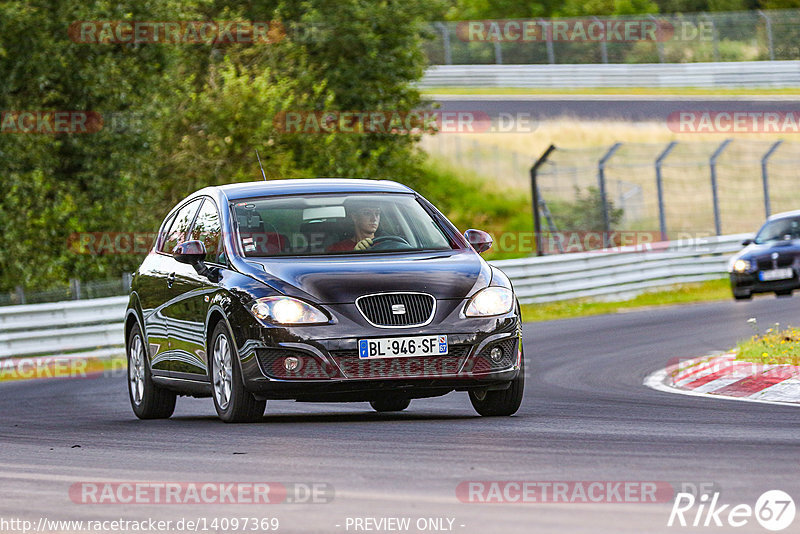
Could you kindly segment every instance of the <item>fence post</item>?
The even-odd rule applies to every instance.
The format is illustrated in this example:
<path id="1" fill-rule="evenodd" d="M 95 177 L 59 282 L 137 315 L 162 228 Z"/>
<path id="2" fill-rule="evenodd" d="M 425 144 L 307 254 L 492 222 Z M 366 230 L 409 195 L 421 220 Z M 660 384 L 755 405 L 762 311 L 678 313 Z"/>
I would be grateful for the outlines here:
<path id="1" fill-rule="evenodd" d="M 769 218 L 771 214 L 771 210 L 769 189 L 768 170 L 767 166 L 768 164 L 768 160 L 784 141 L 779 140 L 774 143 L 764 155 L 761 160 L 761 165 L 763 188 L 765 213 L 767 218 Z"/>
<path id="2" fill-rule="evenodd" d="M 761 10 L 757 10 L 759 15 L 764 18 L 765 22 L 766 29 L 766 33 L 768 45 L 769 57 L 772 62 L 775 58 L 774 51 L 773 37 L 771 20 L 768 14 Z"/>
<path id="3" fill-rule="evenodd" d="M 72 300 L 80 300 L 81 285 L 80 280 L 76 279 L 70 279 L 70 289 L 72 296 Z"/>
<path id="4" fill-rule="evenodd" d="M 540 166 L 546 161 L 549 156 L 555 149 L 555 145 L 550 145 L 545 151 L 536 161 L 530 169 L 530 175 L 532 195 L 532 204 L 534 227 L 534 235 L 536 246 L 536 256 L 543 256 L 544 252 L 542 248 L 541 235 L 541 219 L 539 209 L 540 198 L 537 181 L 537 173 Z"/>
<path id="5" fill-rule="evenodd" d="M 122 287 L 124 292 L 128 292 L 130 290 L 132 282 L 133 274 L 127 271 L 122 273 Z"/>
<path id="6" fill-rule="evenodd" d="M 659 57 L 659 62 L 664 64 L 665 60 L 665 55 L 663 46 L 663 42 L 657 38 L 656 41 L 657 52 Z M 657 27 L 660 28 L 660 25 L 657 19 L 652 15 L 647 15 L 651 20 L 656 23 Z"/>
<path id="7" fill-rule="evenodd" d="M 546 48 L 548 59 L 548 64 L 555 64 L 554 48 L 553 43 L 553 37 L 551 28 L 549 22 L 542 19 L 540 19 L 540 24 L 543 28 L 545 32 Z"/>
<path id="8" fill-rule="evenodd" d="M 717 236 L 722 235 L 721 226 L 719 206 L 718 192 L 716 170 L 716 163 L 718 158 L 727 146 L 731 143 L 732 139 L 727 139 L 721 143 L 712 155 L 709 161 L 712 191 L 713 205 L 715 224 L 715 231 Z"/>
<path id="9" fill-rule="evenodd" d="M 606 37 L 605 35 L 604 38 L 600 40 L 601 52 L 601 60 L 603 64 L 608 64 L 608 55 Z M 600 19 L 594 15 L 591 19 L 599 23 L 600 23 Z"/>
<path id="10" fill-rule="evenodd" d="M 717 28 L 713 18 L 707 17 L 710 22 L 712 31 L 712 36 L 713 56 L 715 62 L 720 62 L 719 43 Z"/>
<path id="11" fill-rule="evenodd" d="M 622 145 L 622 143 L 618 142 L 612 146 L 598 162 L 598 179 L 602 205 L 604 229 L 603 248 L 608 248 L 609 244 L 608 240 L 610 232 L 610 217 L 608 207 L 605 174 L 605 166 L 608 161 Z"/>
<path id="12" fill-rule="evenodd" d="M 17 304 L 26 304 L 25 292 L 22 286 L 16 286 L 15 291 L 17 302 Z"/>
<path id="13" fill-rule="evenodd" d="M 450 44 L 450 33 L 448 27 L 444 23 L 440 22 L 436 22 L 435 26 L 442 32 L 444 54 L 445 64 L 450 65 L 452 64 L 452 56 Z"/>
<path id="14" fill-rule="evenodd" d="M 499 40 L 495 40 L 494 42 L 495 62 L 498 66 L 503 64 L 501 44 Z"/>
<path id="15" fill-rule="evenodd" d="M 661 241 L 668 241 L 665 213 L 663 190 L 662 169 L 662 163 L 679 142 L 675 141 L 671 142 L 657 158 L 655 163 L 655 167 L 657 191 L 659 215 L 660 233 L 660 237 Z"/>

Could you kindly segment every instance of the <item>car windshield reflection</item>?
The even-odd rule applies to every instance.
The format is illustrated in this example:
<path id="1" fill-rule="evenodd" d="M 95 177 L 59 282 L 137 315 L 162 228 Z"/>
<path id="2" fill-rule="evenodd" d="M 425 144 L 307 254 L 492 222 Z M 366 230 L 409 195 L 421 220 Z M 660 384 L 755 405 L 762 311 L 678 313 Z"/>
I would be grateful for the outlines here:
<path id="1" fill-rule="evenodd" d="M 800 239 L 800 218 L 787 218 L 785 219 L 780 219 L 768 222 L 759 232 L 755 239 L 755 243 L 762 244 L 779 241 L 787 239 Z"/>
<path id="2" fill-rule="evenodd" d="M 341 194 L 337 195 L 303 195 L 245 199 L 232 204 L 237 226 L 240 249 L 249 257 L 298 256 L 324 256 L 328 255 L 449 250 L 457 247 L 413 195 L 397 194 Z"/>

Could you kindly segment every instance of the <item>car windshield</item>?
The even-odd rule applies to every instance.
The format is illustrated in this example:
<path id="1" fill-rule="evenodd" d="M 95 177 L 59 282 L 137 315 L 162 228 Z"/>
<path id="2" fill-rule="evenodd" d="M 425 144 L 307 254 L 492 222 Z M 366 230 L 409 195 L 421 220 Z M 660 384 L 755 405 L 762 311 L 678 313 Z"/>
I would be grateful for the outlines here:
<path id="1" fill-rule="evenodd" d="M 233 203 L 232 207 L 238 226 L 238 239 L 246 256 L 255 257 L 282 256 L 311 256 L 345 254 L 383 253 L 404 251 L 449 250 L 457 247 L 412 194 L 367 194 L 305 195 L 246 199 Z"/>
<path id="2" fill-rule="evenodd" d="M 760 244 L 782 240 L 789 236 L 790 239 L 800 239 L 800 218 L 785 218 L 767 222 L 758 233 L 755 239 L 755 243 Z"/>

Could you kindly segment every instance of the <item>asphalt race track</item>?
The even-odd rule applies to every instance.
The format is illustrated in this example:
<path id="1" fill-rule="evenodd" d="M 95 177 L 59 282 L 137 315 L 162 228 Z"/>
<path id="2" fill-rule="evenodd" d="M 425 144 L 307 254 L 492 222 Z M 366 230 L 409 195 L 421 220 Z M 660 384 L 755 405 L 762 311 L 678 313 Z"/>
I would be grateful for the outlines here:
<path id="1" fill-rule="evenodd" d="M 695 112 L 714 111 L 761 113 L 766 112 L 787 112 L 797 108 L 797 96 L 786 96 L 706 97 L 635 96 L 627 95 L 614 96 L 572 95 L 557 96 L 547 95 L 525 96 L 486 95 L 482 97 L 466 96 L 432 96 L 431 99 L 439 102 L 441 111 L 460 111 L 483 112 L 495 119 L 500 113 L 515 114 L 528 114 L 532 119 L 540 121 L 567 117 L 584 120 L 665 121 L 671 113 L 685 111 Z"/>
<path id="2" fill-rule="evenodd" d="M 516 417 L 491 419 L 475 416 L 465 393 L 412 402 L 408 411 L 397 415 L 375 415 L 366 403 L 349 405 L 270 402 L 262 424 L 231 426 L 217 421 L 210 399 L 181 399 L 173 420 L 143 422 L 135 419 L 129 407 L 124 377 L 0 384 L 0 518 L 119 519 L 226 517 L 278 517 L 281 532 L 355 532 L 345 526 L 348 517 L 454 518 L 453 531 L 467 533 L 546 532 L 641 532 L 730 531 L 718 528 L 666 528 L 670 504 L 474 504 L 458 502 L 455 489 L 460 482 L 472 480 L 579 481 L 664 481 L 672 483 L 714 483 L 724 503 L 752 505 L 765 490 L 780 489 L 800 499 L 800 408 L 690 397 L 653 391 L 642 386 L 643 377 L 676 357 L 690 357 L 728 348 L 752 332 L 746 320 L 755 316 L 762 330 L 774 323 L 800 324 L 800 300 L 767 297 L 744 303 L 725 302 L 656 309 L 615 315 L 525 325 L 524 335 L 529 374 L 524 404 Z M 77 505 L 70 500 L 69 487 L 80 481 L 262 481 L 331 483 L 336 498 L 328 504 L 229 505 Z M 753 520 L 738 532 L 766 532 Z"/>

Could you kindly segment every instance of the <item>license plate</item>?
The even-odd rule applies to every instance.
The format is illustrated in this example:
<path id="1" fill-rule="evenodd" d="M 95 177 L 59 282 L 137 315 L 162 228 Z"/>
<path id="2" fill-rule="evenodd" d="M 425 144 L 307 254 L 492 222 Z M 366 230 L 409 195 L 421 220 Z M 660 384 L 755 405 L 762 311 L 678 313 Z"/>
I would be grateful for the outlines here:
<path id="1" fill-rule="evenodd" d="M 447 335 L 434 335 L 430 336 L 399 337 L 393 338 L 363 339 L 359 340 L 359 359 L 367 359 L 445 355 L 448 353 L 448 342 Z"/>
<path id="2" fill-rule="evenodd" d="M 783 269 L 778 269 L 763 271 L 759 272 L 759 277 L 761 281 L 769 281 L 789 279 L 793 277 L 794 273 L 792 268 L 781 268 Z"/>

